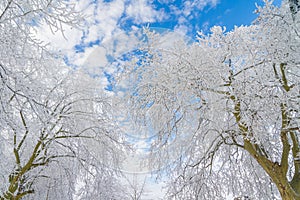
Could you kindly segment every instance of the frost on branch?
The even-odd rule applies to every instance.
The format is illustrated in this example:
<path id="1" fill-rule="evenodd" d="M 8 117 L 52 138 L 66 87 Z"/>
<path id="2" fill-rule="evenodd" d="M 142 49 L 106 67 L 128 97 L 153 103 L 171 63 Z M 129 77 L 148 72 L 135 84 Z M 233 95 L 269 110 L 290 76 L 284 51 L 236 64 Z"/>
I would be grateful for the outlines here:
<path id="1" fill-rule="evenodd" d="M 123 146 L 118 127 L 112 117 L 113 107 L 104 92 L 96 87 L 99 82 L 79 71 L 74 71 L 46 49 L 42 42 L 34 39 L 32 29 L 40 23 L 47 23 L 54 31 L 63 31 L 62 25 L 76 25 L 80 17 L 74 13 L 72 6 L 68 1 L 47 1 L 33 0 L 27 1 L 5 0 L 0 5 L 0 138 L 0 199 L 71 199 L 76 197 L 91 199 L 101 199 L 118 198 L 120 186 L 116 179 L 117 166 L 122 154 L 121 150 Z M 100 187 L 101 191 L 94 189 Z"/>
<path id="2" fill-rule="evenodd" d="M 227 33 L 222 27 L 213 27 L 209 35 L 199 34 L 197 43 L 187 44 L 182 41 L 159 42 L 166 41 L 167 36 L 149 34 L 149 38 L 141 51 L 145 52 L 144 56 L 138 58 L 135 64 L 129 63 L 127 78 L 131 84 L 128 89 L 131 93 L 128 98 L 132 104 L 132 113 L 136 118 L 138 123 L 148 126 L 156 134 L 150 163 L 154 168 L 169 166 L 161 172 L 169 172 L 174 177 L 169 187 L 169 197 L 177 199 L 224 199 L 228 196 L 248 196 L 255 199 L 272 199 L 276 198 L 291 199 L 299 199 L 300 190 L 298 154 L 299 150 L 300 95 L 300 56 L 299 18 L 293 19 L 286 1 L 279 9 L 267 1 L 265 7 L 258 7 L 259 16 L 251 26 L 245 27 L 238 27 Z M 173 151 L 180 152 L 175 160 Z"/>

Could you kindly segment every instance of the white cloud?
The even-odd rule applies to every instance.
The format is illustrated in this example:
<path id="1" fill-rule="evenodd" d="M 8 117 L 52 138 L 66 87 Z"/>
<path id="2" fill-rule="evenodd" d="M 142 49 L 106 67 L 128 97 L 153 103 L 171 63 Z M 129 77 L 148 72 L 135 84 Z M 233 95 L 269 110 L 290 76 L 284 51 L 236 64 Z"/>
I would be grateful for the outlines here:
<path id="1" fill-rule="evenodd" d="M 184 16 L 189 16 L 190 15 L 193 8 L 193 4 L 189 1 L 185 1 L 184 4 L 183 12 Z"/>
<path id="2" fill-rule="evenodd" d="M 195 0 L 197 1 L 193 1 L 193 6 L 194 6 L 201 10 L 205 8 L 203 7 L 209 6 L 214 7 L 218 4 L 219 0 Z"/>
<path id="3" fill-rule="evenodd" d="M 173 15 L 177 16 L 181 15 L 182 11 L 181 9 L 176 6 L 172 4 L 168 7 L 170 7 L 170 11 L 172 11 L 169 13 L 175 14 Z"/>
<path id="4" fill-rule="evenodd" d="M 111 44 L 114 40 L 118 40 L 118 53 L 126 51 L 125 46 L 128 50 L 130 45 L 131 46 L 135 45 L 135 43 L 129 43 L 128 37 L 120 26 L 120 22 L 124 22 L 132 19 L 135 24 L 142 24 L 166 20 L 168 15 L 162 10 L 156 10 L 151 1 L 149 0 L 134 0 L 130 1 L 126 0 L 114 0 L 109 2 L 97 1 L 99 3 L 95 4 L 93 0 L 70 0 L 75 3 L 76 10 L 84 12 L 86 23 L 86 25 L 83 30 L 66 27 L 64 32 L 66 39 L 62 37 L 61 33 L 52 34 L 47 25 L 41 26 L 37 33 L 37 37 L 46 42 L 51 43 L 51 48 L 53 49 L 60 50 L 68 56 L 70 62 L 80 65 L 85 63 L 83 59 L 88 58 L 93 48 L 95 48 L 95 52 L 97 52 L 97 45 L 92 47 L 87 44 L 98 40 L 105 43 L 109 46 L 109 40 Z M 178 16 L 177 21 L 176 30 L 186 34 L 189 30 L 189 20 L 193 15 L 194 8 L 201 9 L 208 5 L 214 6 L 218 4 L 218 0 L 197 0 L 195 1 L 185 1 L 183 9 L 179 7 L 171 1 L 166 1 L 162 2 L 169 6 L 171 13 L 168 13 Z M 75 55 L 74 46 L 77 45 L 82 45 L 83 51 Z"/>
<path id="5" fill-rule="evenodd" d="M 131 18 L 135 21 L 134 22 L 138 24 L 143 23 L 158 21 L 160 21 L 165 17 L 163 12 L 155 10 L 149 2 L 145 0 L 132 0 L 134 1 L 130 1 L 130 2 L 126 9 L 126 13 L 127 17 Z"/>
<path id="6" fill-rule="evenodd" d="M 41 40 L 51 44 L 50 46 L 52 50 L 59 50 L 66 55 L 71 63 L 78 65 L 87 64 L 84 59 L 90 58 L 90 55 L 94 48 L 95 54 L 98 52 L 96 44 L 92 48 L 89 44 L 98 40 L 100 41 L 102 46 L 107 46 L 108 49 L 113 45 L 109 44 L 117 41 L 118 45 L 118 49 L 114 49 L 115 53 L 120 53 L 125 51 L 136 44 L 132 39 L 132 35 L 128 36 L 126 32 L 120 28 L 120 20 L 129 20 L 131 19 L 137 24 L 162 20 L 164 16 L 161 11 L 156 11 L 148 1 L 144 0 L 126 1 L 128 0 L 116 0 L 108 2 L 98 1 L 96 5 L 94 1 L 80 0 L 70 0 L 76 5 L 76 9 L 82 12 L 85 16 L 85 27 L 82 29 L 76 29 L 66 26 L 64 29 L 65 38 L 64 39 L 60 33 L 52 34 L 48 26 L 44 25 L 39 28 L 36 35 Z M 76 53 L 74 49 L 74 45 L 79 45 L 82 50 Z M 93 62 L 92 66 L 96 63 L 93 55 L 92 60 L 86 61 L 91 65 L 89 62 Z M 105 58 L 103 56 L 99 56 L 97 60 Z M 136 27 L 132 26 L 133 30 L 136 30 Z"/>
<path id="7" fill-rule="evenodd" d="M 188 27 L 186 25 L 181 24 L 177 25 L 174 29 L 176 30 L 173 30 L 181 35 L 186 35 L 188 31 Z"/>
<path id="8" fill-rule="evenodd" d="M 86 52 L 84 55 L 84 59 L 82 59 L 83 62 L 77 64 L 81 65 L 84 65 L 86 69 L 87 68 L 91 69 L 98 68 L 102 68 L 107 65 L 108 62 L 106 56 L 107 52 L 105 48 L 100 46 L 98 46 L 94 48 L 89 48 L 84 52 Z"/>
<path id="9" fill-rule="evenodd" d="M 37 38 L 45 42 L 50 44 L 49 48 L 53 50 L 60 50 L 64 51 L 65 50 L 69 50 L 73 48 L 74 44 L 78 44 L 80 42 L 81 34 L 82 36 L 82 32 L 81 30 L 70 27 L 65 26 L 64 29 L 63 36 L 61 32 L 52 33 L 48 25 L 44 24 L 44 25 L 38 28 L 35 34 Z"/>

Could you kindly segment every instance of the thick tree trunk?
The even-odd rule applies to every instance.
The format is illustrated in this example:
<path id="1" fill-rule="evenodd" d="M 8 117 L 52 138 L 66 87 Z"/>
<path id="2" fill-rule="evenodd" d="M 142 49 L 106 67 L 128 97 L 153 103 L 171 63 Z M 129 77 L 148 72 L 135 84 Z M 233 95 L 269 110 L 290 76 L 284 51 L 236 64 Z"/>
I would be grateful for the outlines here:
<path id="1" fill-rule="evenodd" d="M 245 150 L 247 150 L 255 159 L 270 177 L 276 186 L 281 196 L 282 200 L 300 200 L 300 184 L 299 173 L 296 173 L 292 181 L 290 182 L 287 180 L 286 173 L 287 172 L 286 167 L 276 162 L 271 161 L 263 155 L 259 154 L 255 147 L 256 146 L 248 141 L 246 141 Z"/>
<path id="2" fill-rule="evenodd" d="M 283 200 L 300 200 L 300 194 L 295 191 L 291 185 L 291 184 L 286 181 L 283 181 L 281 184 L 281 182 L 276 184 L 277 183 L 275 183 L 277 187 Z"/>
<path id="3" fill-rule="evenodd" d="M 295 176 L 294 177 L 290 183 L 292 187 L 295 191 L 296 193 L 300 194 L 300 175 L 299 174 Z"/>

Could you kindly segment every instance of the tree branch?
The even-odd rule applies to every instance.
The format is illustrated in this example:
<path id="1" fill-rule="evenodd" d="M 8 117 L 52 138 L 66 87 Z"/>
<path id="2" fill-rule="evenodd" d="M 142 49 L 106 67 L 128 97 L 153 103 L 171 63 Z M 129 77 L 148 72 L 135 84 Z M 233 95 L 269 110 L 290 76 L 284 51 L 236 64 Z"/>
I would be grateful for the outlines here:
<path id="1" fill-rule="evenodd" d="M 0 20 L 2 20 L 2 18 L 8 10 L 10 6 L 13 1 L 14 0 L 9 0 L 4 10 L 0 16 Z"/>
<path id="2" fill-rule="evenodd" d="M 287 114 L 286 108 L 286 104 L 282 103 L 281 106 L 281 115 L 282 119 L 281 130 L 280 137 L 281 135 L 281 140 L 283 147 L 282 155 L 281 157 L 281 161 L 280 165 L 281 165 L 283 169 L 283 172 L 286 176 L 288 169 L 288 158 L 290 150 L 290 145 L 287 137 L 287 133 L 288 133 L 286 130 L 288 126 L 289 122 L 289 120 Z"/>

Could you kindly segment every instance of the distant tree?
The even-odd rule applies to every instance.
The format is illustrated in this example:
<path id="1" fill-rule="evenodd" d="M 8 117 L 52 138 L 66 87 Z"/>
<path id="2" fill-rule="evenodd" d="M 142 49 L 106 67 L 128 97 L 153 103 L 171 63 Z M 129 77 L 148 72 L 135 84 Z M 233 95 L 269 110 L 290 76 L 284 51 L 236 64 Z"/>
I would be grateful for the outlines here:
<path id="1" fill-rule="evenodd" d="M 116 178 L 117 167 L 121 153 L 122 142 L 119 136 L 118 128 L 112 117 L 114 109 L 105 93 L 97 86 L 99 82 L 79 71 L 72 70 L 61 61 L 59 55 L 48 51 L 41 41 L 35 39 L 33 29 L 41 23 L 47 23 L 54 32 L 59 31 L 63 32 L 62 25 L 78 26 L 82 17 L 74 11 L 74 6 L 67 1 L 37 0 L 20 1 L 12 0 L 3 0 L 0 5 L 0 143 L 0 199 L 72 199 L 75 195 L 82 199 L 117 199 L 120 185 Z"/>
<path id="2" fill-rule="evenodd" d="M 146 178 L 143 174 L 142 176 L 144 177 L 138 177 L 142 175 L 132 173 L 128 173 L 130 174 L 124 174 L 124 179 L 126 180 L 126 184 L 124 184 L 125 187 L 123 199 L 126 200 L 142 200 L 142 197 L 144 193 L 145 195 L 145 190 Z"/>
<path id="3" fill-rule="evenodd" d="M 228 33 L 220 27 L 213 27 L 207 36 L 199 32 L 198 43 L 187 44 L 177 38 L 168 42 L 168 35 L 160 36 L 152 32 L 148 33 L 144 46 L 140 49 L 134 64 L 130 61 L 119 78 L 127 84 L 128 99 L 131 104 L 130 110 L 136 121 L 156 135 L 152 144 L 152 155 L 150 159 L 150 165 L 164 173 L 168 172 L 173 178 L 169 185 L 169 199 L 224 199 L 228 196 L 247 196 L 251 199 L 268 199 L 281 198 L 286 200 L 300 199 L 300 152 L 299 148 L 300 124 L 300 18 L 297 12 L 293 21 L 288 2 L 284 1 L 280 8 L 273 6 L 269 1 L 265 1 L 265 7 L 257 7 L 259 16 L 251 26 L 237 27 Z"/>

